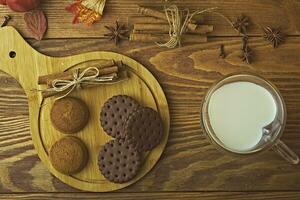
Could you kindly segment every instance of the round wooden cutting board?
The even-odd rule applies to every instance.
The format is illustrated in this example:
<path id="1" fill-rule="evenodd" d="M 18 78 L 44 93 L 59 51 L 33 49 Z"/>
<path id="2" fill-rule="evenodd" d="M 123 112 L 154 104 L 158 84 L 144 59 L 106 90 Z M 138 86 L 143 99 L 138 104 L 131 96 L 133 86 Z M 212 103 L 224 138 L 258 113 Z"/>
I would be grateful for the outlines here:
<path id="1" fill-rule="evenodd" d="M 159 84 L 152 74 L 143 66 L 130 58 L 116 53 L 108 52 L 95 52 L 72 56 L 55 58 L 43 55 L 33 49 L 28 45 L 14 28 L 10 27 L 0 28 L 0 39 L 6 38 L 0 48 L 0 52 L 2 56 L 0 63 L 0 69 L 17 79 L 27 94 L 29 103 L 30 123 L 33 141 L 38 154 L 42 161 L 55 176 L 65 183 L 71 186 L 82 190 L 98 192 L 104 192 L 117 190 L 123 188 L 132 184 L 140 179 L 148 173 L 158 161 L 164 149 L 168 139 L 170 121 L 167 101 L 163 91 Z M 87 126 L 81 131 L 74 135 L 82 140 L 87 146 L 89 153 L 89 160 L 87 165 L 82 171 L 75 175 L 69 176 L 60 173 L 53 168 L 48 157 L 49 149 L 54 143 L 65 135 L 54 129 L 51 123 L 50 116 L 50 110 L 53 104 L 55 98 L 43 99 L 40 93 L 36 89 L 41 89 L 37 84 L 37 80 L 39 76 L 70 70 L 76 68 L 87 67 L 102 59 L 112 59 L 118 61 L 122 61 L 127 67 L 129 78 L 119 83 L 108 85 L 103 85 L 76 91 L 69 95 L 82 99 L 88 105 L 90 112 L 90 120 Z M 98 158 L 98 154 L 102 146 L 111 139 L 103 130 L 100 125 L 100 110 L 106 100 L 115 95 L 121 94 L 130 96 L 136 99 L 142 105 L 150 107 L 158 111 L 164 123 L 164 136 L 160 144 L 150 152 L 146 154 L 141 168 L 138 174 L 132 181 L 122 184 L 117 184 L 107 181 L 99 171 L 97 162 Z M 15 57 L 11 56 L 13 53 Z"/>

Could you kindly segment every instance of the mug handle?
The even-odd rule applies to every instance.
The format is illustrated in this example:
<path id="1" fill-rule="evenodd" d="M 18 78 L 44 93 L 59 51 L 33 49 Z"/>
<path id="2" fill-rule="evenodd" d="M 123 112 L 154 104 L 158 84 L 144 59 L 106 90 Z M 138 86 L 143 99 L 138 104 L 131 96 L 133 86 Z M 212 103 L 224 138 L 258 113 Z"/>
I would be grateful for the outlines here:
<path id="1" fill-rule="evenodd" d="M 276 144 L 272 147 L 272 150 L 279 154 L 279 155 L 287 161 L 292 164 L 297 164 L 299 163 L 299 159 L 298 155 L 289 148 L 285 143 L 280 140 L 278 140 Z"/>

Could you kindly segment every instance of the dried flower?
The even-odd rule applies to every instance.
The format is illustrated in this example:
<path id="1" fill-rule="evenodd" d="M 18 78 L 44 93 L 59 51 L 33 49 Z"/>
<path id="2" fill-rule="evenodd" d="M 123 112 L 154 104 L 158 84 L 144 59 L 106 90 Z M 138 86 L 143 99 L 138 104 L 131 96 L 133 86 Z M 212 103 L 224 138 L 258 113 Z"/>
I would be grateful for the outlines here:
<path id="1" fill-rule="evenodd" d="M 126 24 L 119 24 L 117 20 L 115 23 L 115 26 L 105 26 L 105 28 L 109 30 L 109 33 L 105 34 L 104 36 L 108 38 L 111 42 L 113 40 L 115 43 L 115 45 L 118 45 L 119 41 L 123 39 L 127 40 L 128 39 L 127 32 L 128 34 L 128 30 L 125 25 Z"/>
<path id="2" fill-rule="evenodd" d="M 281 29 L 275 28 L 266 27 L 262 30 L 264 31 L 264 35 L 263 37 L 272 44 L 274 48 L 277 48 L 280 44 L 284 42 L 285 38 L 285 35 L 279 30 Z"/>
<path id="3" fill-rule="evenodd" d="M 96 22 L 102 19 L 103 12 L 106 2 L 106 0 L 75 0 L 75 2 L 70 5 L 66 7 L 66 10 L 74 14 L 73 23 L 73 24 L 80 23 L 84 23 L 88 25 L 91 25 Z"/>
<path id="4" fill-rule="evenodd" d="M 243 15 L 242 15 L 240 16 L 239 16 L 233 24 L 233 26 L 238 32 L 242 34 L 246 34 L 247 33 L 247 29 L 250 24 L 250 22 L 249 18 Z"/>

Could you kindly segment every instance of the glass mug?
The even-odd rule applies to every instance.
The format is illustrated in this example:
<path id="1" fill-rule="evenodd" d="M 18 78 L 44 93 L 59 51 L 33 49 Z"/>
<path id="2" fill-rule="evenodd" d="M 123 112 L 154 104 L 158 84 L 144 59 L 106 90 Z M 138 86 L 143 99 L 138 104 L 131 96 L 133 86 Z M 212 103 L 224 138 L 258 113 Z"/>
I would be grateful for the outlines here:
<path id="1" fill-rule="evenodd" d="M 299 157 L 286 145 L 280 140 L 285 127 L 287 114 L 285 103 L 278 89 L 270 82 L 260 76 L 248 73 L 241 73 L 239 74 L 234 74 L 227 76 L 212 86 L 207 93 L 202 103 L 201 118 L 201 124 L 204 131 L 208 138 L 220 149 L 235 155 L 249 155 L 261 153 L 267 150 L 271 149 L 275 151 L 287 161 L 292 164 L 299 164 Z M 216 96 L 220 94 L 220 88 L 224 90 L 223 86 L 227 85 L 226 91 L 229 91 L 227 86 L 234 87 L 234 83 L 238 88 L 237 84 L 245 84 L 255 88 L 254 84 L 260 88 L 264 88 L 271 96 L 276 107 L 276 111 L 274 111 L 275 119 L 270 123 L 260 128 L 261 132 L 258 142 L 250 148 L 245 149 L 233 148 L 229 146 L 224 141 L 229 139 L 221 133 L 224 127 L 217 127 L 217 121 L 213 122 L 212 120 L 219 120 L 219 119 L 210 115 L 210 103 L 213 108 L 213 103 L 217 101 L 211 99 L 213 95 Z M 227 124 L 225 123 L 226 119 L 222 118 L 220 123 L 226 126 L 230 126 L 231 123 Z M 235 145 L 240 145 L 238 140 Z M 225 102 L 227 98 L 225 93 Z M 242 137 L 243 140 L 248 137 Z M 232 128 L 228 127 L 228 131 Z M 222 120 L 225 120 L 223 123 Z M 223 137 L 223 139 L 219 138 Z"/>

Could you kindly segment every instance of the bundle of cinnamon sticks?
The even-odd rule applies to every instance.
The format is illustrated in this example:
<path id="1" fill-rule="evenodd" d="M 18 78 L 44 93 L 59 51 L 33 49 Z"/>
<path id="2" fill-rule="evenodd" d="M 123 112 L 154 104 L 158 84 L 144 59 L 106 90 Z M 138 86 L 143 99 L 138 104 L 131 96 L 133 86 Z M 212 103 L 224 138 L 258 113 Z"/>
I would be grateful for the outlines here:
<path id="1" fill-rule="evenodd" d="M 41 85 L 46 85 L 47 89 L 41 90 L 42 98 L 46 98 L 58 95 L 63 95 L 68 93 L 71 89 L 71 87 L 63 91 L 59 91 L 52 90 L 53 88 L 53 83 L 56 81 L 70 81 L 70 82 L 74 80 L 74 74 L 75 72 L 79 74 L 84 72 L 85 71 L 87 72 L 83 75 L 86 77 L 95 75 L 95 71 L 91 70 L 89 71 L 86 69 L 94 69 L 96 68 L 98 72 L 98 76 L 95 78 L 99 78 L 103 77 L 105 80 L 107 77 L 111 77 L 107 80 L 109 81 L 104 81 L 103 84 L 109 84 L 117 82 L 123 79 L 127 78 L 127 74 L 121 61 L 120 62 L 116 62 L 113 60 L 99 60 L 96 65 L 90 66 L 85 68 L 81 68 L 63 72 L 40 76 L 38 78 L 38 84 Z M 99 85 L 97 84 L 86 84 L 82 81 L 82 87 L 93 87 Z"/>
<path id="2" fill-rule="evenodd" d="M 163 43 L 167 42 L 170 38 L 169 34 L 170 28 L 167 18 L 166 13 L 162 12 L 148 8 L 137 6 L 137 12 L 144 16 L 134 16 L 129 19 L 130 23 L 133 24 L 133 30 L 130 36 L 130 41 L 139 42 L 154 42 Z M 182 37 L 182 42 L 187 43 L 202 43 L 207 42 L 207 34 L 213 31 L 214 27 L 211 25 L 199 24 L 194 20 L 189 20 L 185 33 Z"/>

